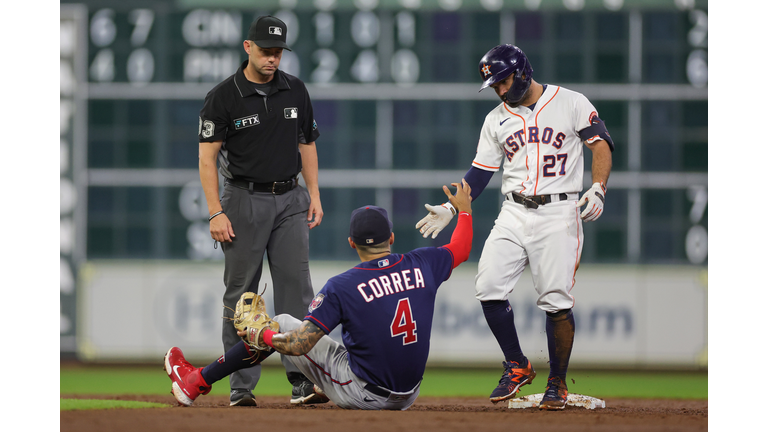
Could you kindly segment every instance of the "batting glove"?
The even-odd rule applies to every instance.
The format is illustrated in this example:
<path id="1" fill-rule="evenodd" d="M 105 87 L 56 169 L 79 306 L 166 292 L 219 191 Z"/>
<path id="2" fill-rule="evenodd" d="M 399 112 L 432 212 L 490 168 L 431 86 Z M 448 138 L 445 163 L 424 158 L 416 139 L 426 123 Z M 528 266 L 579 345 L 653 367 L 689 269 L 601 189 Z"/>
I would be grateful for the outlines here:
<path id="1" fill-rule="evenodd" d="M 416 224 L 416 228 L 419 229 L 424 238 L 426 238 L 431 234 L 433 239 L 450 223 L 456 211 L 452 204 L 448 202 L 436 207 L 425 203 L 425 207 L 430 213 Z"/>
<path id="2" fill-rule="evenodd" d="M 578 201 L 577 206 L 580 207 L 587 204 L 586 208 L 582 211 L 581 216 L 582 220 L 587 221 L 595 221 L 601 216 L 604 206 L 606 189 L 602 182 L 595 182 L 587 192 L 583 194 L 580 200 Z"/>

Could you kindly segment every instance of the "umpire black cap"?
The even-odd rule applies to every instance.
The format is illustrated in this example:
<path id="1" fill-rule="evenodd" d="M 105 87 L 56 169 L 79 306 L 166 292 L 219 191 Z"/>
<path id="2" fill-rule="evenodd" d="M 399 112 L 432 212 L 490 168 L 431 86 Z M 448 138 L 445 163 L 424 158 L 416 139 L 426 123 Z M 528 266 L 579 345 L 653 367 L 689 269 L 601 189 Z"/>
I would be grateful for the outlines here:
<path id="1" fill-rule="evenodd" d="M 281 20 L 272 16 L 262 16 L 251 24 L 248 34 L 247 39 L 254 42 L 258 46 L 262 48 L 282 48 L 291 51 L 291 49 L 286 45 L 287 28 L 286 24 Z"/>

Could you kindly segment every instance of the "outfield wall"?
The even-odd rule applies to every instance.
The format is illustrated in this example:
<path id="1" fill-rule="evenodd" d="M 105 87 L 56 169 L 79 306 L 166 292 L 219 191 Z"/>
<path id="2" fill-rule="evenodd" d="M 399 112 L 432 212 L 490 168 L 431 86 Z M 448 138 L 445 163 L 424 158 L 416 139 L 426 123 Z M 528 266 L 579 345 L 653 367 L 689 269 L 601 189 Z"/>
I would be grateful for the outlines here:
<path id="1" fill-rule="evenodd" d="M 223 264 L 174 261 L 129 262 L 95 261 L 80 267 L 78 290 L 77 354 L 83 361 L 134 362 L 159 361 L 170 346 L 180 346 L 191 359 L 212 360 L 222 354 L 220 342 L 222 308 L 221 304 Z M 573 293 L 575 299 L 576 339 L 571 363 L 573 367 L 686 368 L 707 368 L 707 277 L 705 268 L 690 266 L 637 266 L 589 265 L 579 269 Z M 502 359 L 501 352 L 485 322 L 479 303 L 474 297 L 474 279 L 477 263 L 464 263 L 441 288 L 437 298 L 430 356 L 430 365 L 497 365 Z M 534 364 L 545 365 L 547 361 L 544 313 L 534 306 L 537 298 L 527 269 L 510 299 L 514 309 L 521 345 Z M 313 284 L 317 292 L 328 278 L 349 268 L 353 262 L 316 262 L 311 262 Z M 261 285 L 269 285 L 265 296 L 271 315 L 271 279 L 266 264 Z M 279 357 L 273 356 L 266 361 L 277 363 Z M 331 335 L 340 341 L 338 328 Z"/>

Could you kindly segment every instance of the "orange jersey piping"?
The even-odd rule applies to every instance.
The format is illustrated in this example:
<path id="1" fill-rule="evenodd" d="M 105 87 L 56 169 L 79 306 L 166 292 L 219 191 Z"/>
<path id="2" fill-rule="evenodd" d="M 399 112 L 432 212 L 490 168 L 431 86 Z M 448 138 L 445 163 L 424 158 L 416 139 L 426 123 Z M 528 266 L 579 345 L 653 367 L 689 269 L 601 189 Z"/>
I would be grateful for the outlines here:
<path id="1" fill-rule="evenodd" d="M 521 119 L 523 123 L 524 127 L 523 129 L 525 132 L 527 128 L 526 124 L 526 120 L 521 116 L 520 115 L 510 111 L 508 106 L 504 102 L 504 108 L 511 114 Z M 525 160 L 526 167 L 526 171 L 528 171 L 528 161 L 527 148 L 526 150 L 526 162 Z M 528 175 L 527 178 L 521 183 L 522 191 L 525 191 L 525 187 L 524 184 L 526 180 L 530 177 Z M 527 144 L 527 137 L 526 139 L 526 146 Z"/>
<path id="2" fill-rule="evenodd" d="M 535 186 L 533 195 L 537 195 L 537 191 L 539 176 L 539 166 L 540 158 L 539 149 L 540 139 L 537 143 L 537 174 Z M 535 117 L 535 125 L 538 129 L 538 116 L 551 101 L 552 101 L 559 91 L 560 87 L 557 87 L 555 94 L 543 105 Z"/>
<path id="3" fill-rule="evenodd" d="M 485 168 L 493 170 L 497 170 L 501 167 L 492 167 L 481 164 L 477 162 L 473 161 L 473 164 Z"/>

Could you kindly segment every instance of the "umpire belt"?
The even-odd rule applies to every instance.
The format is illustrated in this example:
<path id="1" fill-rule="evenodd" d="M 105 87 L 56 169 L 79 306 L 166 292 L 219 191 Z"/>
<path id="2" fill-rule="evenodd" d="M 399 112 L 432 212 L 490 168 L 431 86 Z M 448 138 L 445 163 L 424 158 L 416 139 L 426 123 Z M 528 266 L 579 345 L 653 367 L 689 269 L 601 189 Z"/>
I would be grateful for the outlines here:
<path id="1" fill-rule="evenodd" d="M 298 178 L 296 177 L 289 180 L 281 182 L 259 183 L 250 182 L 245 180 L 231 179 L 226 179 L 226 183 L 238 188 L 247 190 L 252 193 L 255 192 L 265 192 L 277 195 L 283 194 L 295 188 L 298 184 Z"/>
<path id="2" fill-rule="evenodd" d="M 411 391 L 402 393 L 398 392 L 394 392 L 373 384 L 369 383 L 364 386 L 365 390 L 371 393 L 387 399 L 390 401 L 401 401 L 410 398 L 419 387 L 420 383 L 413 389 Z"/>
<path id="3" fill-rule="evenodd" d="M 507 195 L 506 199 L 511 199 L 515 202 L 523 205 L 527 208 L 535 209 L 542 205 L 553 202 L 565 201 L 571 199 L 575 200 L 579 195 L 576 193 L 564 193 L 548 195 L 524 196 L 516 192 L 513 192 Z"/>

